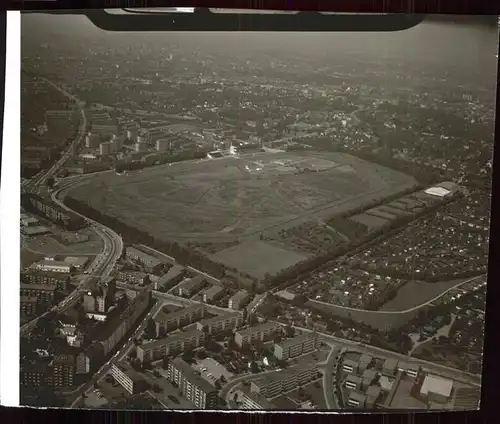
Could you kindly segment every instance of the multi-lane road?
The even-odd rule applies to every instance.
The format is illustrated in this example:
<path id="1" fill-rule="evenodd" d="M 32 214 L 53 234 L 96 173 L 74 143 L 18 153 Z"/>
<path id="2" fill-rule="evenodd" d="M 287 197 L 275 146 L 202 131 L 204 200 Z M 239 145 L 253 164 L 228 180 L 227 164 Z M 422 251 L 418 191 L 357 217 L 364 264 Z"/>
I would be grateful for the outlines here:
<path id="1" fill-rule="evenodd" d="M 111 230 L 92 220 L 74 211 L 71 211 L 83 218 L 91 224 L 91 228 L 103 239 L 104 245 L 104 249 L 102 253 L 97 255 L 87 270 L 88 274 L 80 283 L 76 289 L 55 307 L 50 310 L 53 312 L 61 313 L 68 309 L 78 302 L 82 293 L 92 280 L 95 274 L 103 278 L 108 276 L 114 267 L 116 262 L 121 256 L 123 249 L 123 241 L 120 236 Z M 51 194 L 52 201 L 67 210 L 71 210 L 58 197 L 62 191 L 77 183 L 79 180 L 71 180 L 60 187 Z M 49 311 L 27 323 L 21 327 L 21 335 L 25 335 L 34 329 L 36 324 L 40 318 L 45 316 L 51 311 Z"/>
<path id="2" fill-rule="evenodd" d="M 109 229 L 94 221 L 76 212 L 71 210 L 71 212 L 80 216 L 90 223 L 92 227 L 103 240 L 104 244 L 104 249 L 102 253 L 95 257 L 88 270 L 89 274 L 98 275 L 105 277 L 110 273 L 121 254 L 123 249 L 123 242 L 120 236 Z M 77 137 L 73 141 L 67 150 L 63 153 L 61 157 L 47 172 L 38 174 L 34 179 L 24 186 L 24 190 L 30 192 L 39 192 L 40 188 L 44 185 L 48 178 L 54 175 L 64 166 L 67 161 L 71 157 L 74 150 L 82 142 L 86 132 L 87 126 L 87 120 L 84 108 L 80 105 L 81 120 Z M 63 312 L 75 304 L 79 299 L 82 292 L 91 280 L 93 278 L 89 276 L 82 280 L 78 287 L 68 296 L 56 306 L 49 311 L 27 323 L 22 326 L 20 330 L 21 335 L 27 334 L 34 329 L 39 319 L 45 316 L 50 312 Z M 70 210 L 58 197 L 62 191 L 79 182 L 78 177 L 65 182 L 56 190 L 51 195 L 52 201 L 67 210 Z M 78 100 L 75 96 L 45 78 L 44 81 L 51 85 L 73 101 L 78 102 Z"/>

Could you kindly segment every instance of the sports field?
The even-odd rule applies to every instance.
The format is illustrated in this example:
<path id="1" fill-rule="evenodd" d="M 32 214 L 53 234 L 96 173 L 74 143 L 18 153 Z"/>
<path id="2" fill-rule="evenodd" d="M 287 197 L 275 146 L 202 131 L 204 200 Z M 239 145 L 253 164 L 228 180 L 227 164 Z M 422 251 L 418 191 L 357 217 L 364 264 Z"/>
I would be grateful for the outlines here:
<path id="1" fill-rule="evenodd" d="M 237 240 L 243 245 L 242 249 L 248 253 L 246 242 L 258 240 L 261 233 L 268 234 L 281 229 L 293 227 L 307 221 L 319 221 L 374 200 L 384 198 L 414 186 L 416 181 L 408 176 L 361 160 L 349 155 L 337 153 L 259 153 L 248 156 L 186 162 L 150 168 L 126 175 L 104 174 L 98 175 L 70 191 L 71 195 L 159 237 L 182 242 L 217 242 Z M 268 252 L 280 260 L 268 267 L 258 261 L 244 268 L 262 267 L 257 274 L 274 273 L 280 264 L 286 266 L 304 258 L 305 252 L 292 252 L 290 246 L 283 245 L 280 254 Z M 242 266 L 236 257 L 244 251 L 232 248 L 227 250 L 227 262 Z M 279 248 L 276 246 L 265 247 L 261 243 L 258 248 L 264 252 Z M 223 251 L 215 253 L 223 264 L 226 260 Z M 283 259 L 287 250 L 290 258 Z"/>

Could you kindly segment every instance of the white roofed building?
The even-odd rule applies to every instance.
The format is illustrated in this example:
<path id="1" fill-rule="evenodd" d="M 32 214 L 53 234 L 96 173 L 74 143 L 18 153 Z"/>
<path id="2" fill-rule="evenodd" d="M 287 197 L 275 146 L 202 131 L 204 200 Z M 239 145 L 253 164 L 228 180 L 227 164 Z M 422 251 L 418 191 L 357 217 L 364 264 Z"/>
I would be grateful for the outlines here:
<path id="1" fill-rule="evenodd" d="M 427 375 L 424 380 L 422 384 L 420 392 L 421 396 L 425 397 L 429 400 L 433 402 L 443 403 L 447 402 L 450 398 L 452 394 L 453 386 L 453 381 L 451 380 L 432 375 Z"/>

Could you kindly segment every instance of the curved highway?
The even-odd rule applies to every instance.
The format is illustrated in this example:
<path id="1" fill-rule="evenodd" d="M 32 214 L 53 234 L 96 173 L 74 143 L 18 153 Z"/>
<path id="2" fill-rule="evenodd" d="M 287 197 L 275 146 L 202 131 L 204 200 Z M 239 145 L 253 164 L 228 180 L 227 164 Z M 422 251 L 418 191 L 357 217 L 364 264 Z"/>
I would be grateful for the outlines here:
<path id="1" fill-rule="evenodd" d="M 108 228 L 68 208 L 57 196 L 63 191 L 79 181 L 73 180 L 62 186 L 52 193 L 52 201 L 61 207 L 74 213 L 80 216 L 90 223 L 92 228 L 104 241 L 104 249 L 102 253 L 96 256 L 87 271 L 90 275 L 83 279 L 77 288 L 67 297 L 55 307 L 38 317 L 27 323 L 21 327 L 21 335 L 24 335 L 32 331 L 39 319 L 45 316 L 50 312 L 62 313 L 74 305 L 79 301 L 81 294 L 94 277 L 89 276 L 99 275 L 103 278 L 107 277 L 113 269 L 117 260 L 120 258 L 123 250 L 123 242 L 120 236 Z"/>
<path id="2" fill-rule="evenodd" d="M 104 251 L 94 259 L 88 270 L 89 274 L 105 277 L 109 275 L 119 257 L 121 256 L 123 248 L 123 242 L 120 236 L 106 227 L 68 208 L 58 197 L 62 190 L 70 187 L 70 186 L 79 182 L 79 177 L 66 182 L 51 194 L 52 201 L 65 209 L 85 219 L 104 241 Z M 49 178 L 58 172 L 72 156 L 73 150 L 83 141 L 87 128 L 87 120 L 83 106 L 79 104 L 79 109 L 82 117 L 77 136 L 61 157 L 47 172 L 38 174 L 36 177 L 23 187 L 23 191 L 34 192 L 39 192 L 41 188 Z M 45 316 L 50 312 L 54 312 L 61 313 L 73 306 L 80 298 L 81 293 L 92 279 L 90 276 L 83 280 L 73 292 L 55 307 L 38 317 L 23 325 L 20 330 L 21 336 L 27 334 L 34 329 L 39 319 Z M 76 97 L 45 78 L 41 78 L 46 82 L 75 102 L 80 101 Z"/>

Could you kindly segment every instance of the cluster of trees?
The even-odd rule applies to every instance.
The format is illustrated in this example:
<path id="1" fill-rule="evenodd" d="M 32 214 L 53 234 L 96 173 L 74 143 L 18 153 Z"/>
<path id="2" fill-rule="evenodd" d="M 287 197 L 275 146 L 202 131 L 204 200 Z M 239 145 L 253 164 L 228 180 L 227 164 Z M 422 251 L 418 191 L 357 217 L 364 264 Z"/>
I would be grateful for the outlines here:
<path id="1" fill-rule="evenodd" d="M 338 146 L 338 150 L 349 154 L 353 154 L 363 160 L 381 165 L 388 168 L 395 170 L 414 177 L 420 184 L 431 185 L 441 181 L 449 177 L 445 170 L 438 170 L 431 166 L 427 166 L 404 160 L 395 158 L 390 155 L 385 155 L 375 154 L 371 152 L 357 150 L 353 151 L 342 146 Z"/>
<path id="2" fill-rule="evenodd" d="M 68 207 L 91 219 L 96 221 L 109 228 L 121 235 L 125 243 L 132 244 L 144 244 L 175 258 L 182 265 L 189 265 L 217 278 L 223 278 L 225 271 L 224 266 L 211 260 L 195 250 L 187 248 L 175 242 L 171 242 L 157 238 L 146 232 L 125 223 L 116 218 L 98 210 L 87 204 L 70 196 L 66 196 L 64 202 Z"/>
<path id="3" fill-rule="evenodd" d="M 331 219 L 326 223 L 336 229 L 351 240 L 356 239 L 365 235 L 368 231 L 368 227 L 361 223 L 347 218 L 343 216 L 339 216 Z"/>
<path id="4" fill-rule="evenodd" d="M 166 164 L 205 158 L 208 151 L 203 151 L 187 151 L 174 154 L 161 154 L 149 156 L 140 161 L 122 162 L 124 161 L 117 162 L 114 167 L 115 171 L 119 173 L 136 170 L 143 169 L 150 166 Z"/>

